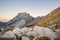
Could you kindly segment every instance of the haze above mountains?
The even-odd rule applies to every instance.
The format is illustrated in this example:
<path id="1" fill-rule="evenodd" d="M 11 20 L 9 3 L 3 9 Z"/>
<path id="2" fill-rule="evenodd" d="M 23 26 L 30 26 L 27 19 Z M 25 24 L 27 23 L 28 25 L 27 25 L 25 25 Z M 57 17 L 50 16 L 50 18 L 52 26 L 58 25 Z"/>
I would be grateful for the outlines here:
<path id="1" fill-rule="evenodd" d="M 0 26 L 6 26 L 13 27 L 17 27 L 21 28 L 25 26 L 28 26 L 26 27 L 31 26 L 49 26 L 54 25 L 58 27 L 60 26 L 60 20 L 59 22 L 60 18 L 60 7 L 57 8 L 52 11 L 52 12 L 45 16 L 41 17 L 39 17 L 39 16 L 35 18 L 30 15 L 29 14 L 25 12 L 21 13 L 18 13 L 18 15 L 12 19 L 5 23 L 4 22 L 0 22 Z"/>

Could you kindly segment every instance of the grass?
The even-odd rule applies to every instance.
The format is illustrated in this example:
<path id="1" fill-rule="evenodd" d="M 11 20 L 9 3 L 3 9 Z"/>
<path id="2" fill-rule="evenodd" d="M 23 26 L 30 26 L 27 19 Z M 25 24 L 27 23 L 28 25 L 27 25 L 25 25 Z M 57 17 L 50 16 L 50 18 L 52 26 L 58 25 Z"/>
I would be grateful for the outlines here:
<path id="1" fill-rule="evenodd" d="M 34 37 L 35 36 L 31 35 L 27 37 L 31 40 L 35 39 L 34 38 Z"/>
<path id="2" fill-rule="evenodd" d="M 0 38 L 0 40 L 15 40 L 12 38 Z"/>
<path id="3" fill-rule="evenodd" d="M 60 8 L 58 8 L 54 10 L 48 15 L 47 15 L 39 20 L 36 24 L 33 25 L 37 26 L 46 26 L 47 23 L 52 20 L 53 22 L 56 18 L 60 17 Z M 59 20 L 56 20 L 55 23 L 57 21 L 58 24 L 59 22 Z M 50 14 L 51 14 L 51 15 L 50 16 Z"/>
<path id="4" fill-rule="evenodd" d="M 52 40 L 46 36 L 39 36 L 41 37 L 37 37 L 36 40 Z"/>

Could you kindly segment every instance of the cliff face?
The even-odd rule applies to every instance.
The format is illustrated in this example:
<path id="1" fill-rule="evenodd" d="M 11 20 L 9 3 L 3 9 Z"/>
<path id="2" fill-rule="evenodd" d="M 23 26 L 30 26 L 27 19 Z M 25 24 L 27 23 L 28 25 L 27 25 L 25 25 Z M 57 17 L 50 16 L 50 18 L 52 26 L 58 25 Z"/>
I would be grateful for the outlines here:
<path id="1" fill-rule="evenodd" d="M 38 21 L 36 24 L 33 25 L 37 25 L 40 26 L 38 25 L 43 26 L 49 26 L 55 24 L 58 26 L 59 24 L 60 26 L 60 7 L 56 9 L 55 9 L 50 13 L 44 17 L 39 20 Z"/>

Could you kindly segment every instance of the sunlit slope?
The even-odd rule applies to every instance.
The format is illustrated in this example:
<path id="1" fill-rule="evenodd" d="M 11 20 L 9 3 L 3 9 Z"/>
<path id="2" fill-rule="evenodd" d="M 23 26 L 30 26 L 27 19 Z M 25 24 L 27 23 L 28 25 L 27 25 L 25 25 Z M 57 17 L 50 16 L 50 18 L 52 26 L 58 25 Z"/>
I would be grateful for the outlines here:
<path id="1" fill-rule="evenodd" d="M 60 15 L 60 7 L 56 8 L 58 9 L 55 9 L 50 13 L 44 17 L 42 18 L 35 24 L 34 23 L 34 27 L 35 25 L 40 26 L 46 26 L 49 21 L 53 21 L 52 22 L 56 19 L 58 18 L 59 19 Z M 56 20 L 55 23 L 57 21 L 58 23 L 59 20 Z"/>

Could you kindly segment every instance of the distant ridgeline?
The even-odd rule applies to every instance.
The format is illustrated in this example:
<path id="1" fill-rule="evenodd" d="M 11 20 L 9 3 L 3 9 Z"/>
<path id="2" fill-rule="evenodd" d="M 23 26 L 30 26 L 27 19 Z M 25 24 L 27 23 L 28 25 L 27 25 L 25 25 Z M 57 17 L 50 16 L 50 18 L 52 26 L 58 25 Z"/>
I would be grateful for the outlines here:
<path id="1" fill-rule="evenodd" d="M 0 20 L 0 27 L 5 27 L 6 25 L 6 23 L 5 22 L 1 22 Z"/>
<path id="2" fill-rule="evenodd" d="M 5 23 L 1 22 L 0 21 L 0 26 L 15 27 L 21 28 L 24 27 L 37 26 L 43 26 L 47 27 L 52 26 L 54 25 L 56 28 L 60 28 L 59 25 L 60 27 L 60 7 L 57 8 L 52 11 L 52 12 L 45 16 L 41 17 L 37 17 L 35 18 L 31 16 L 27 13 L 26 12 L 20 13 L 18 13 L 18 15 L 12 19 Z M 3 25 L 2 26 L 2 24 L 3 24 Z"/>

